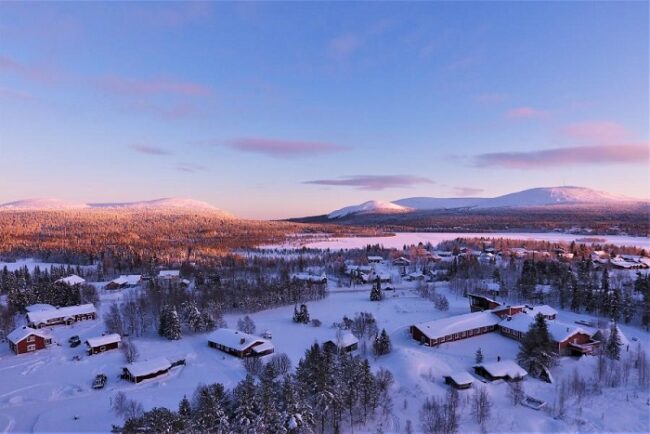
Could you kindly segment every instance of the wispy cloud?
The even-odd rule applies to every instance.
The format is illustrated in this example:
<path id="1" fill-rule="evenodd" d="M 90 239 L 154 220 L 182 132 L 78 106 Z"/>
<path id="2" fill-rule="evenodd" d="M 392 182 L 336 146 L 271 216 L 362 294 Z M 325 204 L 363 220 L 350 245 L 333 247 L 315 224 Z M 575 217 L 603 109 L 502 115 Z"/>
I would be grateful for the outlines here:
<path id="1" fill-rule="evenodd" d="M 601 143 L 603 142 L 618 141 L 624 140 L 630 136 L 629 132 L 621 125 L 615 122 L 607 121 L 598 121 L 596 122 L 583 122 L 571 124 L 564 128 L 563 133 L 569 137 L 574 139 L 590 141 Z"/>
<path id="2" fill-rule="evenodd" d="M 143 154 L 150 155 L 158 156 L 171 155 L 170 151 L 164 148 L 154 145 L 142 143 L 132 144 L 129 147 L 135 151 Z"/>
<path id="3" fill-rule="evenodd" d="M 529 169 L 565 166 L 617 163 L 622 164 L 648 164 L 649 148 L 650 143 L 640 144 L 599 145 L 559 148 L 535 151 L 519 152 L 508 152 L 486 153 L 475 156 L 470 159 L 472 165 L 476 167 L 500 167 L 514 169 Z"/>
<path id="4" fill-rule="evenodd" d="M 0 87 L 0 98 L 7 99 L 11 99 L 27 101 L 35 99 L 33 95 L 28 93 L 7 88 Z"/>
<path id="5" fill-rule="evenodd" d="M 240 151 L 258 153 L 277 158 L 286 158 L 305 157 L 315 155 L 340 152 L 348 149 L 347 147 L 329 143 L 304 141 L 282 140 L 263 138 L 240 138 L 231 141 L 228 145 L 232 148 Z"/>
<path id="6" fill-rule="evenodd" d="M 474 196 L 481 193 L 486 190 L 482 189 L 484 188 L 465 187 L 459 186 L 454 186 L 456 187 L 452 187 L 452 190 L 455 195 L 462 196 Z"/>
<path id="7" fill-rule="evenodd" d="M 360 48 L 362 44 L 362 39 L 357 35 L 349 33 L 349 34 L 340 35 L 330 40 L 328 46 L 328 53 L 334 58 L 341 60 L 347 58 Z"/>
<path id="8" fill-rule="evenodd" d="M 208 170 L 207 169 L 207 167 L 203 165 L 192 163 L 177 163 L 175 167 L 176 170 L 183 172 L 190 173 L 194 173 L 204 171 Z"/>
<path id="9" fill-rule="evenodd" d="M 505 116 L 510 119 L 528 119 L 543 118 L 548 116 L 548 112 L 527 106 L 523 106 L 521 107 L 517 107 L 507 111 Z"/>
<path id="10" fill-rule="evenodd" d="M 39 64 L 30 64 L 22 62 L 12 57 L 0 55 L 0 72 L 4 72 L 11 73 L 25 79 L 41 82 L 52 82 L 62 78 L 62 73 L 50 66 Z"/>
<path id="11" fill-rule="evenodd" d="M 167 94 L 184 96 L 199 97 L 211 96 L 212 92 L 211 88 L 198 83 L 165 77 L 145 79 L 134 79 L 117 76 L 108 76 L 97 80 L 98 86 L 103 90 L 111 92 L 129 95 L 162 95 Z"/>
<path id="12" fill-rule="evenodd" d="M 382 190 L 392 188 L 401 188 L 421 184 L 432 184 L 435 182 L 427 178 L 407 175 L 358 175 L 329 179 L 321 179 L 302 182 L 305 184 L 354 187 L 361 190 Z"/>

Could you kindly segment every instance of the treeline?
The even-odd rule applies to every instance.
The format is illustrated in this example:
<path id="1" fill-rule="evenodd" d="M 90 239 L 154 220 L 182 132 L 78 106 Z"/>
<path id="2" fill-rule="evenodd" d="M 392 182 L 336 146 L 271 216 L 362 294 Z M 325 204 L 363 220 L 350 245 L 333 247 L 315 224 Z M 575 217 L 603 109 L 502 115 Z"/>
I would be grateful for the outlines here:
<path id="1" fill-rule="evenodd" d="M 249 374 L 233 390 L 227 390 L 221 384 L 199 385 L 190 400 L 185 396 L 179 403 L 177 410 L 158 407 L 145 412 L 137 403 L 130 402 L 124 395 L 114 398 L 114 411 L 126 419 L 123 426 L 114 426 L 112 431 L 127 433 L 154 433 L 163 432 L 186 433 L 246 433 L 301 434 L 326 431 L 339 432 L 346 426 L 353 430 L 355 425 L 364 425 L 379 414 L 386 417 L 392 410 L 392 401 L 389 391 L 393 383 L 393 375 L 382 367 L 377 373 L 373 373 L 367 360 L 314 344 L 299 362 L 294 373 L 287 372 L 271 362 L 264 365 L 257 378 Z"/>
<path id="2" fill-rule="evenodd" d="M 303 233 L 364 233 L 364 229 L 341 228 L 334 225 L 310 225 L 276 221 L 272 222 L 229 219 L 218 214 L 204 213 L 177 213 L 104 210 L 71 211 L 0 211 L 0 254 L 8 258 L 37 257 L 48 262 L 87 264 L 105 261 L 105 270 L 123 272 L 139 268 L 153 260 L 168 264 L 186 261 L 212 265 L 216 259 L 234 249 L 252 247 L 263 244 L 282 243 L 288 234 Z"/>

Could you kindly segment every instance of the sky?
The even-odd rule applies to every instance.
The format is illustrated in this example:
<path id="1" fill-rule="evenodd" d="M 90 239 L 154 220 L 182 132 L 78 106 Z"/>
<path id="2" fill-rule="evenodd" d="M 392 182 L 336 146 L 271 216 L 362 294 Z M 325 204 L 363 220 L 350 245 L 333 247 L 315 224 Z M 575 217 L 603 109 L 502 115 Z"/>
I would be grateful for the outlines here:
<path id="1" fill-rule="evenodd" d="M 241 217 L 270 219 L 322 214 L 337 208 L 370 200 L 392 200 L 415 196 L 494 196 L 533 187 L 576 185 L 642 198 L 650 198 L 649 63 L 649 3 L 643 2 L 408 2 L 124 3 L 86 2 L 0 3 L 0 203 L 24 198 L 51 197 L 77 202 L 120 202 L 180 196 L 203 200 Z"/>

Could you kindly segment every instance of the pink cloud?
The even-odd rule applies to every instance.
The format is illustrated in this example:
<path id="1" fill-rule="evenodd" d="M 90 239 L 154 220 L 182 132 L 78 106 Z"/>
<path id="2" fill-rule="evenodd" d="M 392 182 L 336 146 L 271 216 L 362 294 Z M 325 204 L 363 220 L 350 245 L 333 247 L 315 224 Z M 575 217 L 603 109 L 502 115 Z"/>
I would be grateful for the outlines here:
<path id="1" fill-rule="evenodd" d="M 559 148 L 535 151 L 487 153 L 475 156 L 470 160 L 475 167 L 500 167 L 512 169 L 542 169 L 551 167 L 602 164 L 648 164 L 650 142 L 641 144 L 600 145 Z"/>
<path id="2" fill-rule="evenodd" d="M 524 106 L 520 107 L 514 108 L 506 112 L 506 117 L 510 119 L 526 119 L 541 118 L 547 116 L 547 112 L 530 107 Z"/>
<path id="3" fill-rule="evenodd" d="M 196 83 L 167 78 L 139 79 L 132 79 L 116 76 L 111 76 L 98 79 L 98 84 L 101 89 L 111 92 L 129 95 L 141 95 L 170 94 L 183 96 L 200 97 L 208 96 L 212 94 L 212 88 Z"/>
<path id="4" fill-rule="evenodd" d="M 344 59 L 348 57 L 360 48 L 362 44 L 362 40 L 357 35 L 351 34 L 346 34 L 334 38 L 329 42 L 328 49 L 331 56 L 340 59 Z"/>
<path id="5" fill-rule="evenodd" d="M 0 56 L 0 72 L 5 72 L 12 73 L 26 79 L 43 82 L 50 82 L 55 81 L 61 78 L 61 73 L 48 66 L 42 65 L 33 65 L 24 63 L 7 56 Z"/>
<path id="6" fill-rule="evenodd" d="M 630 135 L 625 127 L 615 122 L 605 121 L 598 122 L 584 122 L 572 124 L 564 128 L 563 133 L 572 138 L 582 140 L 592 141 L 601 143 L 604 142 L 619 141 L 629 137 Z"/>
<path id="7" fill-rule="evenodd" d="M 304 157 L 314 155 L 332 153 L 343 151 L 348 149 L 344 146 L 328 143 L 272 139 L 262 138 L 242 138 L 236 139 L 229 143 L 229 146 L 234 149 L 246 152 L 251 152 L 258 153 L 277 158 L 281 158 Z"/>
<path id="8" fill-rule="evenodd" d="M 143 143 L 134 144 L 130 145 L 130 148 L 140 153 L 148 155 L 153 155 L 158 156 L 169 155 L 172 153 L 166 149 L 159 146 Z"/>
<path id="9" fill-rule="evenodd" d="M 357 175 L 353 176 L 342 177 L 331 179 L 321 179 L 302 182 L 305 184 L 333 186 L 341 186 L 354 187 L 360 190 L 382 190 L 392 188 L 399 188 L 408 187 L 419 184 L 433 184 L 434 181 L 424 177 L 405 175 Z"/>
<path id="10" fill-rule="evenodd" d="M 34 96 L 28 93 L 7 88 L 0 87 L 0 98 L 9 99 L 13 99 L 26 101 L 34 99 Z"/>

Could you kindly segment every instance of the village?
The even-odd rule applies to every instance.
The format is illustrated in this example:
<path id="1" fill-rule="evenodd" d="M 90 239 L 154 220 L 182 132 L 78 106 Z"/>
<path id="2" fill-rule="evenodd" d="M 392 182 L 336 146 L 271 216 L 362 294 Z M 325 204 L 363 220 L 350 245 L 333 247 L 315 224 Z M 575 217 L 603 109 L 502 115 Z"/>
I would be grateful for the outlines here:
<path id="1" fill-rule="evenodd" d="M 248 314 L 224 314 L 225 326 L 207 333 L 186 333 L 181 340 L 170 340 L 149 334 L 134 338 L 106 331 L 103 319 L 112 305 L 126 299 L 153 280 L 160 285 L 176 285 L 191 290 L 196 282 L 182 276 L 178 269 L 160 269 L 156 275 L 122 275 L 109 281 L 89 283 L 98 289 L 99 302 L 63 307 L 40 304 L 27 306 L 23 324 L 6 336 L 7 345 L 0 349 L 0 370 L 5 378 L 12 378 L 0 389 L 0 422 L 7 431 L 29 430 L 56 423 L 71 430 L 106 430 L 106 426 L 97 426 L 97 420 L 121 422 L 111 409 L 116 392 L 123 392 L 147 408 L 155 406 L 174 408 L 182 395 L 190 395 L 198 384 L 220 383 L 233 388 L 246 374 L 245 359 L 271 360 L 274 355 L 286 354 L 294 366 L 312 344 L 318 343 L 338 351 L 370 358 L 373 367 L 390 369 L 396 379 L 392 398 L 401 415 L 374 422 L 390 432 L 403 430 L 407 424 L 416 424 L 424 397 L 456 387 L 460 391 L 487 386 L 496 407 L 509 405 L 509 384 L 520 381 L 526 389 L 520 404 L 530 412 L 523 418 L 499 414 L 498 425 L 525 432 L 538 424 L 558 427 L 565 423 L 551 417 L 556 406 L 558 381 L 577 369 L 581 372 L 594 365 L 607 340 L 612 323 L 590 315 L 558 309 L 542 303 L 511 303 L 495 278 L 480 282 L 474 293 L 453 291 L 449 282 L 439 278 L 457 258 L 472 256 L 480 263 L 508 262 L 545 253 L 518 248 L 506 253 L 490 247 L 479 250 L 463 247 L 448 251 L 417 247 L 384 255 L 354 253 L 355 260 L 346 260 L 344 270 L 333 275 L 312 267 L 292 275 L 290 279 L 325 288 L 328 297 L 305 303 L 312 320 L 295 323 L 296 306 L 277 307 Z M 533 377 L 516 361 L 520 343 L 538 314 L 544 318 L 560 359 L 559 365 Z M 341 319 L 367 312 L 376 320 L 377 330 L 386 330 L 393 350 L 387 355 L 373 356 L 373 337 L 359 337 L 341 327 Z M 635 327 L 616 323 L 623 355 L 645 350 L 648 333 Z M 137 345 L 139 355 L 129 362 L 119 349 L 130 342 Z M 62 283 L 75 288 L 87 283 L 83 277 L 73 274 L 60 279 Z M 448 304 L 444 308 L 424 297 L 421 288 L 428 287 Z M 245 315 L 253 324 L 252 328 L 234 327 Z M 627 405 L 644 406 L 646 393 Z M 89 409 L 81 404 L 90 397 L 99 404 Z M 566 261 L 566 252 L 556 251 L 557 261 Z M 644 259 L 627 258 L 623 260 L 644 265 Z M 600 411 L 595 404 L 580 411 Z M 601 254 L 593 258 L 594 265 L 604 260 Z M 628 431 L 637 431 L 640 425 L 628 425 Z M 370 300 L 378 290 L 380 301 Z"/>

